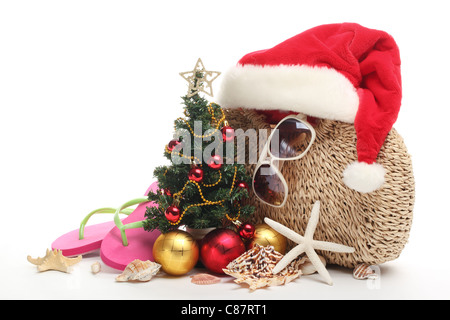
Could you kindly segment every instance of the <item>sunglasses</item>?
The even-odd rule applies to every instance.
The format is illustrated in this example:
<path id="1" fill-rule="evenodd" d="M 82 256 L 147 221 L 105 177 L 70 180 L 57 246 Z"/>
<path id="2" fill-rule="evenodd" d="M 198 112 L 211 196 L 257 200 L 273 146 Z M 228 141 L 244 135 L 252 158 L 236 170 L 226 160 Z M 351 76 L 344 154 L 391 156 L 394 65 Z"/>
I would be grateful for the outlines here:
<path id="1" fill-rule="evenodd" d="M 274 207 L 280 207 L 284 206 L 287 200 L 288 192 L 288 186 L 285 179 L 280 171 L 284 161 L 289 160 L 296 160 L 302 158 L 308 151 L 314 142 L 316 135 L 314 128 L 305 120 L 298 115 L 289 115 L 280 121 L 270 135 L 262 151 L 254 172 L 253 181 L 253 190 L 255 194 L 262 202 Z"/>

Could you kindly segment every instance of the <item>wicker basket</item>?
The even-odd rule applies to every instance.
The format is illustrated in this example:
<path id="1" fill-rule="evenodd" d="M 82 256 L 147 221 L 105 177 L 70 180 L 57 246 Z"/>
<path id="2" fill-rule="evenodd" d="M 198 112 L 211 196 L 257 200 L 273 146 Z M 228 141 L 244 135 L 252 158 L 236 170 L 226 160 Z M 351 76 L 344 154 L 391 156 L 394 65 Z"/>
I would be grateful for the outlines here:
<path id="1" fill-rule="evenodd" d="M 351 268 L 360 263 L 375 265 L 396 259 L 400 254 L 408 239 L 412 222 L 415 193 L 415 186 L 411 160 L 403 140 L 394 128 L 390 131 L 376 161 L 386 169 L 386 181 L 382 188 L 367 195 L 351 190 L 342 183 L 342 173 L 347 165 L 357 159 L 356 148 L 356 135 L 353 125 L 337 121 L 320 120 L 316 128 L 317 139 L 306 156 L 296 161 L 286 161 L 281 169 L 289 188 L 288 202 L 281 208 L 274 208 L 263 204 L 251 194 L 250 200 L 256 209 L 253 223 L 262 223 L 265 216 L 286 225 L 303 235 L 313 205 L 316 200 L 321 200 L 321 214 L 315 235 L 315 239 L 343 244 L 354 247 L 356 251 L 351 254 L 344 254 L 325 252 L 319 252 L 329 263 Z M 250 129 L 269 129 L 270 127 L 265 121 L 265 117 L 251 110 L 233 109 L 226 110 L 228 122 L 235 128 Z M 255 165 L 247 165 L 247 168 L 252 175 Z"/>

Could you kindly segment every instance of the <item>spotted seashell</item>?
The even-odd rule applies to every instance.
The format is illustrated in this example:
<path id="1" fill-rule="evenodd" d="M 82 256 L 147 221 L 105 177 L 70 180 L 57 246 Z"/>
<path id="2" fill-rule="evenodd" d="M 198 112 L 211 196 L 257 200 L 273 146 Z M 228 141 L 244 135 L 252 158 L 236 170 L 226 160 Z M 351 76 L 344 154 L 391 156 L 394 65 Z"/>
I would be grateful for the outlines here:
<path id="1" fill-rule="evenodd" d="M 153 262 L 149 260 L 143 261 L 137 259 L 128 264 L 123 273 L 116 277 L 116 281 L 122 282 L 129 281 L 139 281 L 143 282 L 148 281 L 155 275 L 160 271 L 161 265 L 157 263 Z"/>
<path id="2" fill-rule="evenodd" d="M 191 282 L 198 285 L 206 285 L 215 284 L 221 282 L 221 278 L 205 273 L 201 273 L 191 276 Z"/>
<path id="3" fill-rule="evenodd" d="M 378 276 L 372 268 L 368 265 L 363 263 L 355 267 L 355 268 L 353 271 L 353 277 L 358 280 L 371 279 L 376 279 Z"/>

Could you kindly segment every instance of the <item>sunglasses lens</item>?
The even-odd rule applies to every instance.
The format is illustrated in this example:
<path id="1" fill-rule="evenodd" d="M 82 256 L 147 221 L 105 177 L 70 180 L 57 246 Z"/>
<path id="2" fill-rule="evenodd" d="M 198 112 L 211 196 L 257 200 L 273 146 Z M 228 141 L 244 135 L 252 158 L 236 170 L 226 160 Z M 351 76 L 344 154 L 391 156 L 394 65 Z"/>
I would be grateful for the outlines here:
<path id="1" fill-rule="evenodd" d="M 301 155 L 307 148 L 312 141 L 312 132 L 304 123 L 296 119 L 289 118 L 279 124 L 277 130 L 270 140 L 270 151 L 272 155 L 281 159 L 285 159 L 294 158 Z"/>
<path id="2" fill-rule="evenodd" d="M 262 164 L 257 170 L 254 179 L 253 184 L 254 190 L 257 196 L 262 200 L 266 202 L 275 206 L 281 206 L 284 200 L 286 192 L 284 185 L 281 179 L 275 170 L 271 165 L 267 164 Z"/>

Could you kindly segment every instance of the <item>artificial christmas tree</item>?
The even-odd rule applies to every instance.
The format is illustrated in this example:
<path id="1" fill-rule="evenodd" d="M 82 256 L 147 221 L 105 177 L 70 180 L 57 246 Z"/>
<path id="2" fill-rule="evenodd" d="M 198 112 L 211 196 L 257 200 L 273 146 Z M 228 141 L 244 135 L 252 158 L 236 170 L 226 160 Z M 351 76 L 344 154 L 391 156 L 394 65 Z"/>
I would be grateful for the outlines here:
<path id="1" fill-rule="evenodd" d="M 158 180 L 159 190 L 148 194 L 150 200 L 156 202 L 158 206 L 148 208 L 146 215 L 147 219 L 144 224 L 145 230 L 152 230 L 157 229 L 164 233 L 177 229 L 182 225 L 195 229 L 229 226 L 233 222 L 239 225 L 239 221 L 246 221 L 253 212 L 254 208 L 248 205 L 242 205 L 241 200 L 248 197 L 248 185 L 252 178 L 247 174 L 244 165 L 235 163 L 234 131 L 227 122 L 223 110 L 218 104 L 209 102 L 198 94 L 205 91 L 205 82 L 209 88 L 212 80 L 206 81 L 207 76 L 211 76 L 211 72 L 205 70 L 200 58 L 195 68 L 192 72 L 180 74 L 189 82 L 189 93 L 183 97 L 185 118 L 178 118 L 175 122 L 175 137 L 167 145 L 164 152 L 165 157 L 171 161 L 171 165 L 157 167 L 154 171 L 154 176 Z"/>

